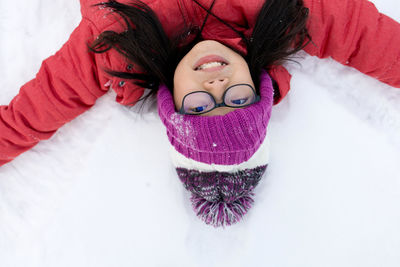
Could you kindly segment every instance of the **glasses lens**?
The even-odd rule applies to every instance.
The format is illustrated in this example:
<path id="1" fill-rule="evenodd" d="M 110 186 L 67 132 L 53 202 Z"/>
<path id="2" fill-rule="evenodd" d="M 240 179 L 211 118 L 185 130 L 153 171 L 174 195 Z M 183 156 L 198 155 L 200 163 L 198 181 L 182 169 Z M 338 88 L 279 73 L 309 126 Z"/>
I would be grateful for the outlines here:
<path id="1" fill-rule="evenodd" d="M 212 109 L 215 105 L 214 101 L 212 97 L 212 96 L 205 92 L 195 92 L 185 96 L 183 103 L 183 108 L 185 113 L 188 114 L 199 114 L 204 113 Z"/>
<path id="2" fill-rule="evenodd" d="M 249 105 L 255 102 L 256 96 L 254 91 L 250 85 L 242 84 L 238 85 L 236 85 L 230 88 L 226 91 L 224 100 L 226 105 L 232 107 L 240 107 Z"/>

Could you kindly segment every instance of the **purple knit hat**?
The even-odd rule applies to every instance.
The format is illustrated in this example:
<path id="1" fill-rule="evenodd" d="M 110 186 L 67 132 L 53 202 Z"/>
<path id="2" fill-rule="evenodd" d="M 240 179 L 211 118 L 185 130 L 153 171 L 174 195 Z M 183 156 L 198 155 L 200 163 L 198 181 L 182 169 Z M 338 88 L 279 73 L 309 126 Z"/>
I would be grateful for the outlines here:
<path id="1" fill-rule="evenodd" d="M 185 186 L 192 194 L 191 198 L 194 209 L 199 217 L 203 219 L 206 223 L 215 226 L 223 226 L 232 224 L 240 220 L 250 207 L 253 202 L 253 189 L 258 183 L 266 169 L 269 155 L 268 142 L 266 137 L 267 127 L 270 118 L 273 101 L 273 88 L 271 78 L 264 70 L 260 80 L 260 101 L 245 108 L 235 110 L 224 115 L 214 116 L 183 115 L 176 112 L 172 95 L 166 86 L 161 85 L 158 94 L 158 113 L 167 130 L 167 134 L 171 145 L 172 158 L 179 177 Z"/>

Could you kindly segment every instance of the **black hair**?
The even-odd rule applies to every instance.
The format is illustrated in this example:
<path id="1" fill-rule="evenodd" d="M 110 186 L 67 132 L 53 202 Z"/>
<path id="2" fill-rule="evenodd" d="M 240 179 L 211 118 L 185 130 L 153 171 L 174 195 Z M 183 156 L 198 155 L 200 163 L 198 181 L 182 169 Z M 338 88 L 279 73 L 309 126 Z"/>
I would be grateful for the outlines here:
<path id="1" fill-rule="evenodd" d="M 290 56 L 304 48 L 311 40 L 306 27 L 308 15 L 308 10 L 303 4 L 303 0 L 266 0 L 259 13 L 251 36 L 246 36 L 231 25 L 213 14 L 212 10 L 215 0 L 213 2 L 210 8 L 206 8 L 196 0 L 191 0 L 208 13 L 201 26 L 186 21 L 182 28 L 174 36 L 168 37 L 163 28 L 157 16 L 149 6 L 139 0 L 133 0 L 127 5 L 114 0 L 93 5 L 107 8 L 121 16 L 126 25 L 126 30 L 118 33 L 114 31 L 103 31 L 94 42 L 88 46 L 89 50 L 95 53 L 103 53 L 113 48 L 125 57 L 138 68 L 143 71 L 136 73 L 117 71 L 106 69 L 105 71 L 110 75 L 125 79 L 130 79 L 137 85 L 151 90 L 141 99 L 146 99 L 156 94 L 159 84 L 165 84 L 171 91 L 173 87 L 173 75 L 179 62 L 199 41 L 203 40 L 201 33 L 209 16 L 212 16 L 229 29 L 235 32 L 242 40 L 248 53 L 244 55 L 233 47 L 229 47 L 243 56 L 247 63 L 254 83 L 258 91 L 259 79 L 262 69 L 268 69 L 275 65 L 281 64 L 287 60 L 291 60 Z"/>

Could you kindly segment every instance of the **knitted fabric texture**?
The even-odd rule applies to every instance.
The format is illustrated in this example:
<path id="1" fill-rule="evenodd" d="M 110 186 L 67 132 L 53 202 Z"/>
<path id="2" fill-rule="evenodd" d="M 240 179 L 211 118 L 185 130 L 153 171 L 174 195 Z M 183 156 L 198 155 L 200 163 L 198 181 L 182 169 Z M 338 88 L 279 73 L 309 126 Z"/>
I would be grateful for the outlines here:
<path id="1" fill-rule="evenodd" d="M 173 100 L 168 88 L 161 86 L 158 95 L 158 104 L 160 117 L 166 127 L 171 147 L 171 156 L 178 175 L 185 188 L 191 192 L 191 198 L 192 206 L 198 217 L 206 223 L 215 227 L 226 226 L 239 222 L 252 206 L 254 194 L 253 190 L 261 179 L 266 170 L 269 160 L 269 142 L 266 136 L 267 125 L 269 121 L 273 98 L 273 89 L 271 79 L 264 70 L 261 77 L 260 91 L 261 101 L 243 109 L 237 109 L 225 115 L 211 117 L 191 115 L 181 115 L 175 112 Z"/>
<path id="2" fill-rule="evenodd" d="M 158 94 L 158 112 L 161 119 L 167 130 L 167 134 L 170 142 L 178 152 L 193 160 L 209 164 L 231 165 L 235 164 L 239 164 L 246 161 L 252 156 L 262 143 L 266 135 L 267 127 L 270 118 L 273 99 L 273 88 L 270 76 L 264 71 L 261 76 L 260 89 L 261 100 L 258 102 L 245 108 L 235 110 L 227 114 L 220 116 L 183 115 L 176 112 L 172 96 L 168 88 L 163 85 L 160 86 Z"/>
<path id="3" fill-rule="evenodd" d="M 200 196 L 208 201 L 215 202 L 219 201 L 228 202 L 232 202 L 236 200 L 240 197 L 248 193 L 254 189 L 260 180 L 267 166 L 258 166 L 257 168 L 241 170 L 235 173 L 223 172 L 203 172 L 195 170 L 188 170 L 184 168 L 176 168 L 179 177 L 185 188 L 194 194 Z"/>
<path id="4" fill-rule="evenodd" d="M 171 157 L 177 172 L 178 176 L 186 189 L 192 193 L 190 198 L 193 209 L 198 217 L 206 223 L 215 227 L 225 227 L 241 221 L 254 202 L 253 198 L 254 194 L 253 191 L 264 174 L 269 162 L 269 141 L 267 136 L 259 148 L 248 161 L 242 163 L 237 165 L 221 165 L 200 163 L 192 159 L 187 158 L 175 150 L 171 144 Z"/>
<path id="5" fill-rule="evenodd" d="M 206 223 L 215 227 L 226 226 L 239 222 L 252 206 L 253 202 L 253 190 L 261 179 L 267 167 L 266 165 L 250 169 L 241 170 L 233 173 L 225 172 L 203 172 L 195 170 L 190 170 L 183 168 L 176 168 L 179 177 L 186 189 L 192 193 L 191 198 L 192 206 L 198 217 Z"/>

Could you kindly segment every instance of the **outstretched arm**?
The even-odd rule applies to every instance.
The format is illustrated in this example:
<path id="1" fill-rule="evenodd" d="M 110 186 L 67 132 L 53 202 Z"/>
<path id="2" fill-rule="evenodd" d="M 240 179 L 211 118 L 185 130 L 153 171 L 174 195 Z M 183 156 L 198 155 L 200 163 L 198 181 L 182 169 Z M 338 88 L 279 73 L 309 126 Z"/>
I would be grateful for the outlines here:
<path id="1" fill-rule="evenodd" d="M 57 129 L 93 106 L 97 98 L 104 94 L 107 90 L 102 85 L 106 82 L 103 76 L 99 76 L 100 68 L 103 64 L 105 53 L 96 55 L 88 52 L 87 45 L 99 33 L 88 19 L 83 19 L 71 35 L 69 39 L 57 53 L 43 61 L 40 69 L 35 78 L 21 87 L 19 94 L 14 97 L 9 105 L 0 106 L 0 166 L 12 160 L 17 156 L 36 145 L 41 140 L 48 139 L 55 133 Z"/>
<path id="2" fill-rule="evenodd" d="M 362 72 L 394 87 L 400 88 L 400 24 L 394 20 L 383 14 L 379 13 L 374 4 L 366 0 L 304 0 L 305 6 L 310 9 L 310 13 L 308 27 L 313 43 L 310 43 L 304 50 L 311 55 L 317 56 L 321 58 L 331 57 L 341 63 L 355 68 Z"/>

